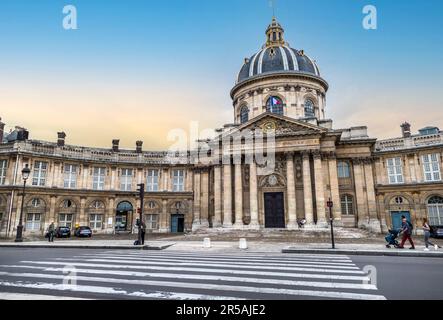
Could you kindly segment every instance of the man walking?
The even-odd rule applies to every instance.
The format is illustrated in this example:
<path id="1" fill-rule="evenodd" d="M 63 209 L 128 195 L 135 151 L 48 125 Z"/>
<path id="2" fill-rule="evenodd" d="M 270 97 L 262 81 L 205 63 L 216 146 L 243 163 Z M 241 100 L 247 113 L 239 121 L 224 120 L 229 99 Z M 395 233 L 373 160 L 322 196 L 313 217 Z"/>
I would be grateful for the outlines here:
<path id="1" fill-rule="evenodd" d="M 401 243 L 399 247 L 400 249 L 404 249 L 404 245 L 407 239 L 410 242 L 411 246 L 410 250 L 415 250 L 415 246 L 411 236 L 412 236 L 412 234 L 413 226 L 411 222 L 407 221 L 406 217 L 404 216 L 402 216 L 402 225 L 401 230 L 403 234 L 402 235 L 402 239 Z"/>
<path id="2" fill-rule="evenodd" d="M 145 237 L 146 230 L 146 226 L 144 221 L 141 221 L 140 225 L 141 241 L 141 245 L 144 245 Z"/>
<path id="3" fill-rule="evenodd" d="M 53 242 L 54 240 L 55 231 L 55 227 L 54 222 L 51 222 L 51 223 L 48 228 L 48 240 L 49 242 Z"/>

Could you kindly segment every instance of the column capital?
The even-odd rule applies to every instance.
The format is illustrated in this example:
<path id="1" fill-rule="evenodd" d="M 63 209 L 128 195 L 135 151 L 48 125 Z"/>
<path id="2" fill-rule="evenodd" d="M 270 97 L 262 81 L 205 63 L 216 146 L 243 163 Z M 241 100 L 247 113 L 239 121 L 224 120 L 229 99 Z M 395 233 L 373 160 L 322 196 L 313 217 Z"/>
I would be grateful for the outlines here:
<path id="1" fill-rule="evenodd" d="M 288 160 L 293 160 L 295 155 L 295 152 L 294 151 L 290 151 L 285 153 L 287 161 Z"/>
<path id="2" fill-rule="evenodd" d="M 301 152 L 302 158 L 306 160 L 307 159 L 309 159 L 311 152 L 309 150 L 305 150 Z"/>
<path id="3" fill-rule="evenodd" d="M 326 152 L 321 152 L 322 158 L 326 160 L 330 160 L 329 159 L 333 160 L 337 158 L 337 155 L 335 151 L 324 151 Z"/>
<path id="4" fill-rule="evenodd" d="M 312 152 L 312 153 L 314 160 L 318 160 L 319 158 L 321 161 L 321 156 L 322 156 L 321 152 L 319 150 L 315 150 L 313 151 Z"/>

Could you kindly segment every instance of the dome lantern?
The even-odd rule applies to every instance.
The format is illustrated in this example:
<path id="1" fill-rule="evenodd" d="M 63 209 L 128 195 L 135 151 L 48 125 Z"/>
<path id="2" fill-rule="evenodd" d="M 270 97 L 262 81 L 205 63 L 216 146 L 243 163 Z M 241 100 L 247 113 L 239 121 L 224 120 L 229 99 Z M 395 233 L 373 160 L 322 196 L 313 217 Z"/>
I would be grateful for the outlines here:
<path id="1" fill-rule="evenodd" d="M 280 24 L 278 22 L 274 16 L 271 23 L 267 28 L 266 33 L 267 38 L 266 47 L 277 46 L 285 45 L 284 36 L 284 30 Z"/>

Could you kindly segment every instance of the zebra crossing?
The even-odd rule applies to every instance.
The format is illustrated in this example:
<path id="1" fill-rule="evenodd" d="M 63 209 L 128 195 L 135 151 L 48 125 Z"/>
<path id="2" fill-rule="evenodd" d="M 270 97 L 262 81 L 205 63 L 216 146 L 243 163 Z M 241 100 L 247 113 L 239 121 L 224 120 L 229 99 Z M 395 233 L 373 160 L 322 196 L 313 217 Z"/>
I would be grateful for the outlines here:
<path id="1" fill-rule="evenodd" d="M 176 251 L 157 252 L 145 251 L 117 251 L 90 252 L 67 257 L 30 260 L 23 260 L 15 264 L 0 264 L 0 299 L 12 299 L 22 297 L 26 299 L 49 299 L 53 298 L 68 299 L 159 299 L 192 300 L 305 299 L 339 299 L 384 300 L 384 296 L 379 294 L 376 285 L 372 283 L 369 275 L 358 267 L 348 256 L 334 255 L 316 255 L 302 254 L 294 255 L 247 253 L 243 254 L 195 253 Z"/>

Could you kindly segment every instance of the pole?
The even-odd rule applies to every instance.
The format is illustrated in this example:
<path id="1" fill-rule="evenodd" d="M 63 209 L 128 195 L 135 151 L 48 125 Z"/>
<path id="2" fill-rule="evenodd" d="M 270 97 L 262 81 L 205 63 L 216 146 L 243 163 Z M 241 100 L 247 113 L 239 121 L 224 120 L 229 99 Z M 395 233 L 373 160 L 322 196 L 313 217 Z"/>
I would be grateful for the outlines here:
<path id="1" fill-rule="evenodd" d="M 24 181 L 22 194 L 22 198 L 21 209 L 19 219 L 19 223 L 17 227 L 17 230 L 15 242 L 23 242 L 22 233 L 23 235 L 23 216 L 24 202 L 26 183 L 26 178 Z"/>
<path id="2" fill-rule="evenodd" d="M 333 203 L 330 198 L 328 202 L 328 203 L 330 218 L 331 235 L 332 249 L 335 249 L 335 243 L 333 227 L 333 215 L 332 213 Z"/>

